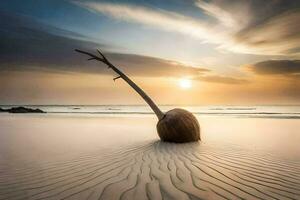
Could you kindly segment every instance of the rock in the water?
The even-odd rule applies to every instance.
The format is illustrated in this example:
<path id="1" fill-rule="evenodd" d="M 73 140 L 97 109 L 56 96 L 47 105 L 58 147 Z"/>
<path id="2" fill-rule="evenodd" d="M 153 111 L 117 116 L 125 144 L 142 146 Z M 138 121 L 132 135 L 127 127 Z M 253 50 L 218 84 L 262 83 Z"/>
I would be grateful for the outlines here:
<path id="1" fill-rule="evenodd" d="M 157 129 L 159 136 L 163 141 L 180 143 L 196 141 L 200 140 L 200 126 L 195 116 L 191 113 L 183 109 L 175 108 L 165 113 L 164 117 L 157 123 Z"/>
<path id="2" fill-rule="evenodd" d="M 8 109 L 4 109 L 0 108 L 0 112 L 16 113 L 46 113 L 46 112 L 40 109 L 35 109 L 23 107 L 24 106 L 20 106 L 18 107 L 13 107 Z"/>

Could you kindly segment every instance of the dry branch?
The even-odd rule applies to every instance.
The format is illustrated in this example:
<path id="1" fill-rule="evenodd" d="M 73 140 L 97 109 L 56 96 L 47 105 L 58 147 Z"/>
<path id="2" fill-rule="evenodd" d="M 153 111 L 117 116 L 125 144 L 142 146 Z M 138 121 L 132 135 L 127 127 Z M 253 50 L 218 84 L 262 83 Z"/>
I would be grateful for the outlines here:
<path id="1" fill-rule="evenodd" d="M 114 81 L 119 78 L 121 78 L 125 81 L 142 97 L 151 108 L 154 112 L 160 121 L 164 116 L 164 114 L 152 100 L 142 89 L 135 84 L 132 80 L 116 67 L 111 63 L 108 60 L 101 52 L 101 51 L 97 49 L 98 52 L 101 57 L 98 56 L 91 53 L 87 52 L 77 49 L 75 49 L 75 51 L 89 56 L 91 57 L 87 60 L 97 60 L 105 64 L 115 72 L 119 75 L 119 76 L 113 79 Z"/>

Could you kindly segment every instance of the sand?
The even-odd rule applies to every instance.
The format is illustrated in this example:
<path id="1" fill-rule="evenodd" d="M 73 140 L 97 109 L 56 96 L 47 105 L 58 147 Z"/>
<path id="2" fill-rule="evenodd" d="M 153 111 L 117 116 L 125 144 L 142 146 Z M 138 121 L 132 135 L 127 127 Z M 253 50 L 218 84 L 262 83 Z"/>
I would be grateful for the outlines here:
<path id="1" fill-rule="evenodd" d="M 274 119 L 211 117 L 198 117 L 201 127 L 203 141 L 194 143 L 182 144 L 163 143 L 158 140 L 155 129 L 156 119 L 152 116 L 111 116 L 79 115 L 1 114 L 0 119 L 0 199 L 11 199 L 15 200 L 30 199 L 161 199 L 300 199 L 300 148 L 298 144 L 300 140 L 300 124 L 298 119 Z"/>

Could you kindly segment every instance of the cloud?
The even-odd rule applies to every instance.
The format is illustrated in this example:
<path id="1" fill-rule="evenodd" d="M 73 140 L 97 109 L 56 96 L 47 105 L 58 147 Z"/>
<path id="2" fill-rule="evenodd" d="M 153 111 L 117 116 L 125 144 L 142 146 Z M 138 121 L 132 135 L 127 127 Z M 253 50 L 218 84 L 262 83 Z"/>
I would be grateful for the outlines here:
<path id="1" fill-rule="evenodd" d="M 300 28 L 297 24 L 299 23 L 300 19 L 300 14 L 299 10 L 292 10 L 284 13 L 278 16 L 274 16 L 274 17 L 262 23 L 252 27 L 248 27 L 238 32 L 234 36 L 238 43 L 242 44 L 250 49 L 250 52 L 255 51 L 255 48 L 268 54 L 294 54 L 299 55 L 300 33 Z"/>
<path id="2" fill-rule="evenodd" d="M 205 76 L 200 76 L 195 78 L 195 80 L 203 81 L 212 83 L 229 84 L 244 84 L 249 83 L 249 81 L 245 79 L 239 78 L 230 77 L 226 76 L 212 75 L 203 75 Z"/>
<path id="3" fill-rule="evenodd" d="M 249 69 L 256 74 L 261 75 L 288 75 L 288 76 L 292 75 L 295 77 L 299 77 L 300 71 L 300 60 L 266 60 L 268 61 L 259 62 L 252 65 L 248 66 Z"/>
<path id="4" fill-rule="evenodd" d="M 81 68 L 82 61 L 80 61 L 73 51 L 74 48 L 104 48 L 108 45 L 94 43 L 89 41 L 84 37 L 72 32 L 40 23 L 27 16 L 2 13 L 0 16 L 2 20 L 0 22 L 0 56 L 0 70 L 29 70 L 33 68 L 39 67 L 39 69 L 75 71 L 87 71 Z"/>
<path id="5" fill-rule="evenodd" d="M 212 0 L 208 2 L 201 0 L 196 1 L 196 5 L 207 14 L 217 20 L 221 26 L 232 29 L 233 31 L 230 37 L 233 41 L 221 43 L 220 48 L 238 52 L 254 54 L 275 55 L 288 55 L 299 56 L 300 38 L 299 32 L 300 30 L 299 26 L 297 25 L 300 19 L 300 13 L 299 11 L 300 5 L 299 1 L 287 0 L 268 1 L 252 0 L 226 0 L 222 1 L 216 0 Z"/>
<path id="6" fill-rule="evenodd" d="M 188 35 L 195 37 L 204 41 L 214 41 L 216 42 L 222 40 L 222 35 L 217 36 L 219 33 L 214 32 L 210 29 L 211 25 L 206 22 L 202 20 L 196 19 L 189 17 L 173 12 L 160 9 L 156 9 L 133 5 L 104 2 L 78 1 L 75 1 L 74 3 L 93 12 L 103 14 L 112 17 L 116 19 L 125 21 L 133 23 L 137 23 L 168 31 L 173 31 Z"/>
<path id="7" fill-rule="evenodd" d="M 237 1 L 233 3 L 231 3 L 231 6 L 228 6 L 228 2 L 224 1 L 212 1 L 208 2 L 200 0 L 196 1 L 195 0 L 195 5 L 203 11 L 204 11 L 204 13 L 217 20 L 219 24 L 221 24 L 226 27 L 234 29 L 241 27 L 241 25 L 245 25 L 246 22 L 247 24 L 248 17 L 245 17 L 249 9 L 248 8 L 248 4 L 242 1 Z"/>
<path id="8" fill-rule="evenodd" d="M 146 56 L 132 54 L 128 54 L 108 53 L 107 56 L 115 65 L 126 70 L 126 73 L 137 76 L 141 76 L 164 77 L 173 77 L 192 76 L 199 75 L 207 72 L 210 70 L 203 68 L 198 68 L 190 66 L 185 65 L 174 61 L 157 58 Z"/>
<path id="9" fill-rule="evenodd" d="M 119 20 L 146 25 L 150 27 L 179 33 L 193 37 L 203 42 L 218 44 L 218 48 L 239 53 L 244 53 L 270 55 L 277 55 L 300 56 L 300 38 L 298 22 L 300 21 L 300 13 L 299 11 L 300 5 L 299 1 L 289 0 L 264 1 L 256 0 L 226 0 L 222 1 L 218 0 L 205 1 L 201 0 L 196 0 L 195 5 L 201 13 L 214 20 L 207 20 L 207 18 L 195 18 L 160 9 L 155 9 L 136 5 L 104 2 L 76 1 L 76 4 L 93 12 L 102 14 Z"/>
<path id="10" fill-rule="evenodd" d="M 110 49 L 109 45 L 90 42 L 88 39 L 74 33 L 39 23 L 25 16 L 1 14 L 0 31 L 0 71 L 17 71 L 44 70 L 49 71 L 72 72 L 97 73 L 108 74 L 114 74 L 98 62 L 91 61 L 87 62 L 86 57 L 75 52 L 74 49 L 96 50 L 96 48 L 105 49 Z M 136 76 L 159 77 L 177 77 L 183 75 L 197 75 L 207 71 L 207 69 L 197 68 L 172 61 L 148 56 L 131 54 L 122 54 L 115 52 L 106 52 L 107 57 L 114 63 L 130 75 Z"/>

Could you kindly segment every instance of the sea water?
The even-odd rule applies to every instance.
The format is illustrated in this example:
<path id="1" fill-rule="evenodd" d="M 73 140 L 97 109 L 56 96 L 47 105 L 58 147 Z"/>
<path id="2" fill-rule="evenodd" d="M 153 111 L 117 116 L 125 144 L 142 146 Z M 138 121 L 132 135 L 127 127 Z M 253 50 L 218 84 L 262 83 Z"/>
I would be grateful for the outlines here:
<path id="1" fill-rule="evenodd" d="M 300 118 L 300 106 L 237 106 L 193 106 L 171 105 L 160 105 L 161 110 L 165 112 L 174 108 L 182 108 L 187 110 L 198 116 L 217 116 L 236 117 L 240 117 L 263 118 L 292 118 L 296 119 Z M 107 115 L 154 115 L 154 114 L 150 107 L 146 105 L 24 105 L 25 107 L 34 108 L 38 108 L 50 114 L 84 114 Z M 9 108 L 14 107 L 20 105 L 0 105 L 0 107 L 5 108 Z"/>

